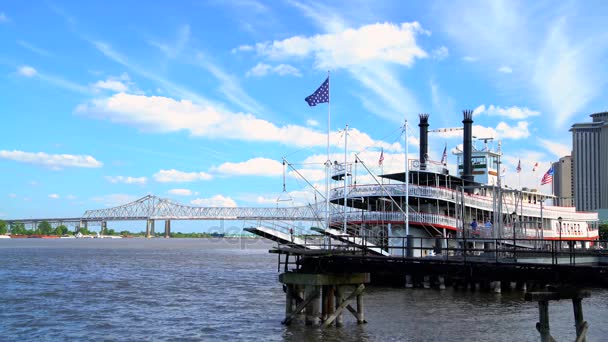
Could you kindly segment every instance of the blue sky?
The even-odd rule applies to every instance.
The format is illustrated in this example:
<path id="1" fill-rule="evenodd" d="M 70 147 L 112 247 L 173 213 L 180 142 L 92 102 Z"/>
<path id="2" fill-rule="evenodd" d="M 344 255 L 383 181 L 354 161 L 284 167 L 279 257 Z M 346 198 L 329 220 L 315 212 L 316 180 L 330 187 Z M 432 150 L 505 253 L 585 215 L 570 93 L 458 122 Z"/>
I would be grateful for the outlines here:
<path id="1" fill-rule="evenodd" d="M 86 210 L 120 205 L 150 193 L 194 206 L 274 206 L 283 194 L 283 156 L 319 190 L 324 188 L 322 164 L 326 158 L 327 104 L 310 107 L 303 101 L 331 74 L 331 159 L 343 161 L 344 145 L 340 131 L 349 124 L 349 154 L 356 153 L 377 173 L 380 150 L 384 150 L 384 172 L 403 169 L 404 149 L 400 128 L 407 117 L 410 123 L 410 158 L 417 157 L 418 113 L 430 113 L 430 129 L 461 126 L 463 109 L 475 109 L 474 135 L 502 140 L 507 184 L 533 187 L 549 193 L 548 186 L 539 187 L 540 179 L 552 161 L 571 153 L 571 124 L 590 121 L 589 114 L 608 109 L 606 93 L 608 38 L 605 28 L 608 3 L 600 1 L 543 2 L 491 1 L 356 1 L 342 2 L 226 0 L 165 2 L 81 1 L 0 2 L 0 110 L 3 128 L 0 143 L 0 218 L 79 216 Z M 295 205 L 314 201 L 309 185 L 287 169 L 286 190 Z M 430 159 L 440 160 L 445 143 L 451 151 L 462 141 L 456 134 L 430 134 Z M 372 181 L 361 171 L 358 184 Z M 448 163 L 454 171 L 455 157 L 449 154 Z M 514 172 L 519 159 L 523 165 L 521 174 Z M 540 170 L 531 172 L 536 161 Z"/>

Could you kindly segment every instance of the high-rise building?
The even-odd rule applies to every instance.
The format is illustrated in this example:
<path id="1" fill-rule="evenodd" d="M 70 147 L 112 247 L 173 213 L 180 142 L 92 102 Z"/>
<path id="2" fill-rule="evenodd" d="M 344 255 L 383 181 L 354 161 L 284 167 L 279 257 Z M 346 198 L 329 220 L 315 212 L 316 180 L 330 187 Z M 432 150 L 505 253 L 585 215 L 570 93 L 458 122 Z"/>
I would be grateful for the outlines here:
<path id="1" fill-rule="evenodd" d="M 573 162 L 574 198 L 576 209 L 582 211 L 599 211 L 601 217 L 603 212 L 608 213 L 608 112 L 601 112 L 599 113 L 591 114 L 592 122 L 586 123 L 576 123 L 571 128 L 573 142 L 572 161 Z"/>
<path id="2" fill-rule="evenodd" d="M 558 162 L 553 163 L 554 176 L 553 177 L 553 194 L 557 197 L 556 204 L 560 206 L 574 206 L 573 185 L 573 174 L 572 170 L 573 166 L 571 156 L 567 156 L 560 158 Z"/>

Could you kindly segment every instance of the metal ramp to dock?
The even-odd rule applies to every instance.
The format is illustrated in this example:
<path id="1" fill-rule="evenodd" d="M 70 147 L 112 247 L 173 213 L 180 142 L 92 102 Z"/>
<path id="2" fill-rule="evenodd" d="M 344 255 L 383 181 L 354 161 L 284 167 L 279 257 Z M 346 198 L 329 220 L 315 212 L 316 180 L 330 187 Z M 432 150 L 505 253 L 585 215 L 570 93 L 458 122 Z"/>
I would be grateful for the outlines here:
<path id="1" fill-rule="evenodd" d="M 246 231 L 254 234 L 282 244 L 287 244 L 292 246 L 301 248 L 305 249 L 314 250 L 321 249 L 321 246 L 316 245 L 306 244 L 305 240 L 299 237 L 295 236 L 292 237 L 292 235 L 272 228 L 264 227 L 249 227 L 243 229 Z"/>
<path id="2" fill-rule="evenodd" d="M 315 231 L 325 235 L 331 238 L 345 243 L 350 245 L 364 249 L 374 254 L 384 256 L 390 256 L 390 253 L 360 237 L 351 235 L 343 232 L 339 230 L 330 228 L 326 229 L 316 227 L 310 228 Z"/>

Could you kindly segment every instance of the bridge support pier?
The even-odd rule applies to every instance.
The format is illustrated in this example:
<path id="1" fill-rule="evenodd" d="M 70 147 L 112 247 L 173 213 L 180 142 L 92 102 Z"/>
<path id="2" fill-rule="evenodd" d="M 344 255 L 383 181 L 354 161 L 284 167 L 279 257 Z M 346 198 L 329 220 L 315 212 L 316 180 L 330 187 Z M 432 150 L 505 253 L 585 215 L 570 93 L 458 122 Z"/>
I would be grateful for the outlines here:
<path id="1" fill-rule="evenodd" d="M 288 326 L 304 309 L 306 325 L 318 325 L 322 319 L 322 326 L 326 327 L 331 325 L 335 322 L 336 327 L 342 326 L 343 322 L 342 313 L 347 311 L 353 314 L 359 324 L 365 323 L 363 298 L 364 284 L 370 281 L 369 273 L 339 274 L 311 274 L 287 272 L 280 275 L 279 279 L 286 288 L 286 295 L 285 318 L 282 323 Z M 354 291 L 345 297 L 348 287 L 355 287 Z M 354 307 L 348 301 L 355 300 Z M 303 295 L 298 291 L 304 287 Z"/>
<path id="2" fill-rule="evenodd" d="M 165 220 L 165 226 L 164 237 L 166 238 L 170 238 L 171 228 L 171 221 L 169 220 Z"/>
<path id="3" fill-rule="evenodd" d="M 150 238 L 155 235 L 154 228 L 154 221 L 153 219 L 149 219 L 147 220 L 146 231 L 146 238 Z"/>
<path id="4" fill-rule="evenodd" d="M 102 221 L 101 224 L 101 228 L 100 235 L 104 235 L 106 233 L 107 229 L 107 221 Z"/>
<path id="5" fill-rule="evenodd" d="M 86 221 L 80 221 L 79 225 L 76 228 L 76 233 L 81 232 L 79 231 L 83 228 L 88 228 L 88 222 Z"/>

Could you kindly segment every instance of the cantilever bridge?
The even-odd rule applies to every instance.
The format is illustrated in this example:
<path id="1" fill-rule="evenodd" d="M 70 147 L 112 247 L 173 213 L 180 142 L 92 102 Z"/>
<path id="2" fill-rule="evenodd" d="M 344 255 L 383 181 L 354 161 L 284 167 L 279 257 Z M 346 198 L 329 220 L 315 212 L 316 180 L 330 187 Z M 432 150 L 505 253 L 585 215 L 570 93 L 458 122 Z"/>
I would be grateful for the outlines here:
<path id="1" fill-rule="evenodd" d="M 324 205 L 311 204 L 306 206 L 265 208 L 261 207 L 201 207 L 184 205 L 168 199 L 164 199 L 153 195 L 147 195 L 135 201 L 122 205 L 105 209 L 87 210 L 81 217 L 63 218 L 46 218 L 14 219 L 4 220 L 9 224 L 22 223 L 35 225 L 45 220 L 53 225 L 67 225 L 76 226 L 76 230 L 89 224 L 100 224 L 103 232 L 108 221 L 147 221 L 146 231 L 148 235 L 154 232 L 154 221 L 159 220 L 165 221 L 165 236 L 169 237 L 171 220 L 255 220 L 263 221 L 267 220 L 278 221 L 321 221 L 325 214 Z"/>

